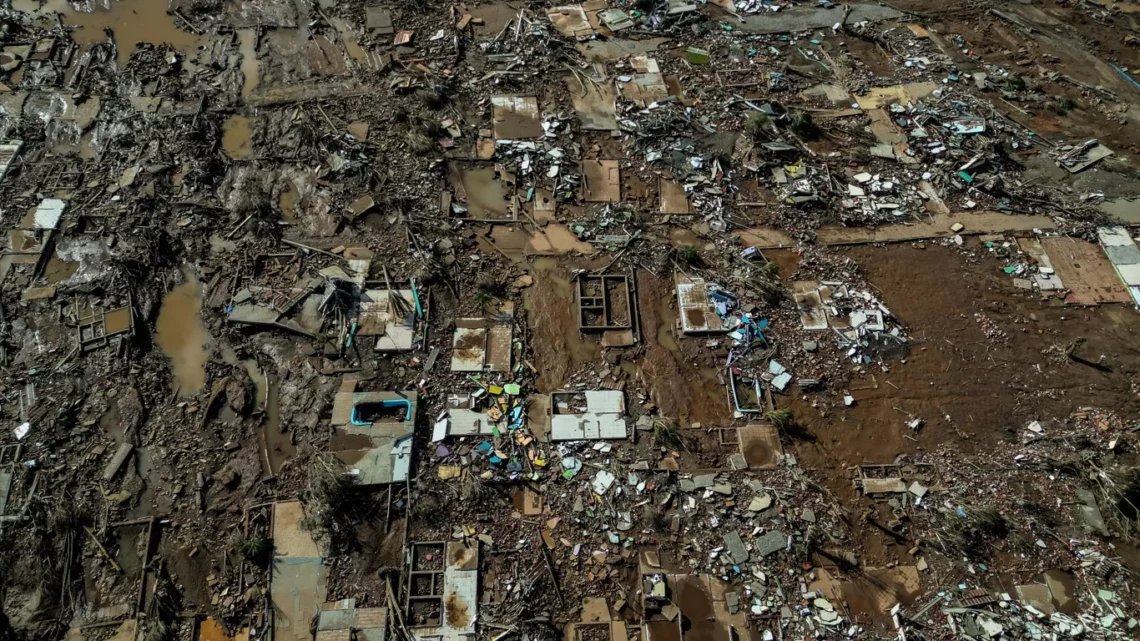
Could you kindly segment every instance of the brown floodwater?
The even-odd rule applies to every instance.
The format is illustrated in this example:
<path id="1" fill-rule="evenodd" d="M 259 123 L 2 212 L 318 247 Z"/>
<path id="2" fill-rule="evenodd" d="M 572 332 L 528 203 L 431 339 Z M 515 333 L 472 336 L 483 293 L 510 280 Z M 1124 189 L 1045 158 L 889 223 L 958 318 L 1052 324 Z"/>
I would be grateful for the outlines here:
<path id="1" fill-rule="evenodd" d="M 487 166 L 466 167 L 462 172 L 462 184 L 467 196 L 467 202 L 469 215 L 472 219 L 481 220 L 503 220 L 509 218 L 510 208 L 509 198 L 511 191 L 506 181 L 497 178 L 494 168 Z"/>
<path id="2" fill-rule="evenodd" d="M 156 342 L 171 361 L 175 386 L 181 396 L 193 396 L 202 390 L 206 381 L 205 365 L 208 355 L 207 347 L 209 339 L 201 318 L 201 285 L 193 275 L 187 272 L 185 282 L 175 287 L 165 297 L 157 319 Z"/>
<path id="3" fill-rule="evenodd" d="M 252 29 L 241 29 L 237 32 L 239 36 L 239 50 L 242 58 L 240 66 L 244 80 L 241 94 L 243 98 L 250 95 L 259 83 L 259 65 L 256 53 L 257 33 Z"/>
<path id="4" fill-rule="evenodd" d="M 169 44 L 185 55 L 189 55 L 206 42 L 206 38 L 184 30 L 177 17 L 167 13 L 167 0 L 90 0 L 73 5 L 65 0 L 48 0 L 42 3 L 35 0 L 12 0 L 12 9 L 35 16 L 48 16 L 54 13 L 62 14 L 64 24 L 78 26 L 72 33 L 73 40 L 84 50 L 107 39 L 104 29 L 109 29 L 114 33 L 118 53 L 117 62 L 120 67 L 125 66 L 139 42 L 157 45 Z"/>
<path id="5" fill-rule="evenodd" d="M 687 246 L 692 247 L 699 248 L 703 247 L 704 243 L 698 235 L 690 229 L 677 227 L 670 230 L 670 239 L 673 245 L 679 247 L 683 247 Z"/>
<path id="6" fill-rule="evenodd" d="M 225 121 L 223 125 L 223 134 L 222 143 L 224 151 L 231 159 L 242 160 L 251 157 L 253 153 L 252 134 L 252 119 L 236 114 Z"/>
<path id="7" fill-rule="evenodd" d="M 580 240 L 566 225 L 555 223 L 547 225 L 543 230 L 535 230 L 528 244 L 532 254 L 559 254 L 577 252 L 587 255 L 593 254 L 596 250 L 590 243 Z"/>
<path id="8" fill-rule="evenodd" d="M 659 300 L 658 309 L 661 321 L 657 333 L 657 343 L 668 350 L 680 361 L 684 360 L 680 347 L 676 339 L 675 329 L 678 316 L 677 311 L 673 308 L 671 299 L 667 298 L 663 298 Z"/>
<path id="9" fill-rule="evenodd" d="M 301 194 L 295 183 L 288 181 L 288 188 L 282 191 L 279 196 L 278 203 L 280 209 L 285 220 L 292 222 L 296 220 L 296 206 Z"/>
<path id="10" fill-rule="evenodd" d="M 292 444 L 290 432 L 281 430 L 279 404 L 279 386 L 267 381 L 266 420 L 264 426 L 264 433 L 267 461 L 270 475 L 278 475 L 284 463 L 296 454 L 296 447 Z"/>
<path id="11" fill-rule="evenodd" d="M 259 368 L 256 359 L 241 361 L 254 384 L 256 392 L 256 400 L 258 407 L 264 411 L 264 419 L 259 441 L 265 454 L 266 475 L 273 476 L 278 474 L 283 464 L 297 452 L 287 432 L 283 432 L 280 428 L 279 399 L 279 386 L 271 381 L 267 372 Z"/>

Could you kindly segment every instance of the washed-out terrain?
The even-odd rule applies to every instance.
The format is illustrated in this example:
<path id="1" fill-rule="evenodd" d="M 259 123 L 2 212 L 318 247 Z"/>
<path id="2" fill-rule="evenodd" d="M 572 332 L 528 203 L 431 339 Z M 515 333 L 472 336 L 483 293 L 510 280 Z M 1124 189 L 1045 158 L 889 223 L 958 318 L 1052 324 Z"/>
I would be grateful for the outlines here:
<path id="1" fill-rule="evenodd" d="M 0 641 L 784 641 L 790 639 L 1134 639 L 1140 637 L 1140 93 L 1140 3 L 1080 0 L 834 2 L 801 0 L 591 0 L 577 5 L 529 1 L 11 0 L 0 29 Z"/>

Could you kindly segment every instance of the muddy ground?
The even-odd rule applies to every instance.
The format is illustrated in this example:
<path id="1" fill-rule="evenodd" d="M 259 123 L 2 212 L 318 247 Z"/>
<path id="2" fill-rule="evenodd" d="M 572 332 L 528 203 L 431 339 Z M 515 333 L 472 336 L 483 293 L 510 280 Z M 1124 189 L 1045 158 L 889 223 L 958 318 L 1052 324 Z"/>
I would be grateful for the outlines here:
<path id="1" fill-rule="evenodd" d="M 947 450 L 964 458 L 994 450 L 999 444 L 1020 442 L 1025 425 L 1034 420 L 1064 419 L 1081 407 L 1112 407 L 1125 414 L 1137 411 L 1136 377 L 1140 369 L 1140 340 L 1132 326 L 1133 310 L 1109 306 L 1085 309 L 1060 306 L 1019 290 L 985 258 L 977 259 L 980 248 L 976 242 L 967 253 L 955 247 L 903 245 L 851 249 L 842 252 L 857 261 L 892 311 L 908 319 L 913 347 L 904 361 L 867 373 L 846 390 L 855 398 L 855 406 L 845 408 L 837 392 L 829 397 L 800 396 L 789 399 L 805 431 L 794 440 L 792 449 L 804 464 L 819 471 L 828 489 L 843 502 L 856 500 L 849 471 L 854 465 L 888 463 L 934 450 Z M 873 563 L 882 564 L 905 559 L 907 547 L 894 545 L 883 551 L 881 531 L 866 527 L 864 542 Z M 1081 354 L 1106 366 L 1104 370 L 1067 360 L 1058 363 L 1055 353 L 1079 338 Z M 911 416 L 924 419 L 917 432 L 906 425 Z"/>
<path id="2" fill-rule="evenodd" d="M 1137 602 L 1131 578 L 1140 568 L 1127 476 L 1136 466 L 1140 348 L 1127 289 L 1114 281 L 1114 302 L 1088 305 L 1017 285 L 1010 263 L 1040 275 L 1042 264 L 992 247 L 1035 237 L 1083 243 L 1071 262 L 1102 255 L 1096 228 L 1111 223 L 1100 201 L 1139 196 L 1140 53 L 1135 3 L 1010 2 L 892 3 L 903 16 L 855 24 L 837 7 L 817 27 L 752 35 L 718 1 L 670 18 L 664 2 L 608 3 L 642 22 L 621 34 L 592 21 L 583 43 L 552 28 L 545 2 L 310 3 L 124 0 L 90 6 L 18 0 L 5 12 L 0 55 L 0 140 L 21 142 L 0 183 L 7 243 L 0 258 L 1 472 L 6 473 L 0 525 L 0 639 L 128 640 L 134 623 L 191 640 L 205 621 L 272 639 L 274 505 L 301 498 L 328 574 L 326 600 L 389 608 L 406 597 L 409 543 L 458 540 L 482 550 L 479 614 L 452 623 L 478 621 L 477 638 L 556 638 L 600 596 L 637 639 L 643 622 L 684 621 L 676 641 L 801 634 L 827 609 L 801 596 L 806 585 L 866 636 L 897 636 L 889 612 L 897 601 L 912 615 L 928 596 L 967 585 L 1003 593 L 1057 571 L 1120 594 L 1116 639 Z M 339 489 L 333 407 L 345 383 L 358 392 L 417 391 L 409 477 L 382 487 Z M 803 282 L 835 279 L 882 303 L 906 346 L 857 363 L 831 332 L 805 331 L 793 294 Z M 552 392 L 620 390 L 628 437 L 607 442 L 551 442 Z M 723 317 L 767 322 L 747 340 L 682 331 L 678 281 L 699 276 L 740 303 Z M 477 391 L 527 420 L 477 437 L 434 434 L 451 396 Z M 609 300 L 632 311 L 620 331 L 579 330 L 580 280 L 622 274 L 634 288 Z M 418 306 L 409 349 L 379 349 L 395 320 L 361 316 L 363 292 L 409 287 Z M 453 350 L 453 334 L 472 318 L 510 329 L 498 345 L 508 365 L 453 372 L 453 351 L 477 355 L 488 342 L 473 337 Z M 874 496 L 855 485 L 863 465 L 896 466 L 931 489 L 934 500 Z M 850 105 L 876 88 L 929 81 L 946 94 L 878 116 Z M 574 84 L 604 91 L 637 75 L 649 84 L 600 101 L 588 116 L 614 124 L 587 129 L 571 95 Z M 1063 147 L 1098 138 L 1114 154 L 1075 174 L 1058 166 Z M 968 545 L 952 521 L 996 510 L 1009 532 Z M 985 133 L 950 137 L 940 123 L 969 109 L 987 121 Z M 676 613 L 646 598 L 645 576 L 669 573 Z M 954 214 L 977 223 L 912 241 L 905 231 Z M 540 116 L 496 112 L 491 96 L 534 96 Z M 778 437 L 742 448 L 739 429 L 779 423 Z M 746 565 L 724 552 L 729 532 L 741 533 L 754 555 Z M 729 377 L 766 386 L 738 409 Z M 1081 490 L 1097 491 L 1104 529 L 1089 524 Z M 788 533 L 788 549 L 759 555 L 762 534 Z M 233 320 L 245 304 L 281 313 L 249 323 Z M 912 155 L 870 151 L 907 133 Z M 41 223 L 46 198 L 65 203 L 58 223 Z M 772 360 L 793 374 L 785 390 L 770 385 Z M 892 244 L 866 243 L 867 230 L 898 234 Z M 612 472 L 622 492 L 597 487 L 599 471 Z M 884 181 L 897 184 L 865 202 L 853 199 Z M 312 519 L 316 504 L 336 504 L 336 518 Z M 725 591 L 741 598 L 740 612 L 727 611 Z M 939 619 L 928 638 L 950 635 Z M 1104 606 L 1082 593 L 1082 609 Z M 764 495 L 774 506 L 746 510 Z"/>

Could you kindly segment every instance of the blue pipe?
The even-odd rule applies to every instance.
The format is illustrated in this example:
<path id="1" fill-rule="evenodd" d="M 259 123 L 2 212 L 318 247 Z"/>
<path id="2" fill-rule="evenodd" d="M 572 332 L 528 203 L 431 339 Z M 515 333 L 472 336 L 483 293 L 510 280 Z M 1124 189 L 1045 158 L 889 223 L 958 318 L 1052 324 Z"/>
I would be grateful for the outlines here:
<path id="1" fill-rule="evenodd" d="M 416 286 L 415 277 L 410 278 L 411 290 L 416 308 L 416 312 L 417 318 L 423 318 L 423 311 L 418 294 L 418 291 Z"/>
<path id="2" fill-rule="evenodd" d="M 382 407 L 393 407 L 402 406 L 406 407 L 406 413 L 405 420 L 412 420 L 412 405 L 409 399 L 390 399 L 381 402 Z M 367 422 L 360 420 L 358 406 L 354 406 L 350 418 L 351 423 L 356 426 L 367 426 L 373 423 Z"/>
<path id="3" fill-rule="evenodd" d="M 1140 82 L 1138 82 L 1130 76 L 1122 69 L 1115 65 L 1110 65 L 1114 69 L 1134 86 L 1140 90 Z"/>

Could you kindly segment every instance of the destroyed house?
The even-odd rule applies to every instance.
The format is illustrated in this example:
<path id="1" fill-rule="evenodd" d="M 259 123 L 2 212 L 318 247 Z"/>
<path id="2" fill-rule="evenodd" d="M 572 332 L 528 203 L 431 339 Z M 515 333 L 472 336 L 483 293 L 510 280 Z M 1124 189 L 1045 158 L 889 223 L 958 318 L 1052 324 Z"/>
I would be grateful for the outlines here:
<path id="1" fill-rule="evenodd" d="M 578 392 L 557 392 L 551 395 L 550 404 L 550 428 L 551 440 L 558 441 L 596 440 L 601 439 L 623 439 L 627 437 L 627 426 L 625 420 L 625 404 L 623 392 L 614 390 L 601 390 Z"/>
<path id="2" fill-rule="evenodd" d="M 686 334 L 703 334 L 724 333 L 732 328 L 723 319 L 724 312 L 723 302 L 719 300 L 715 292 L 710 292 L 710 285 L 702 278 L 678 277 L 676 285 L 676 293 L 679 306 L 682 331 Z"/>
<path id="3" fill-rule="evenodd" d="M 330 441 L 330 447 L 335 456 L 348 468 L 348 472 L 357 477 L 360 486 L 372 486 L 404 481 L 408 478 L 412 454 L 412 444 L 418 395 L 414 392 L 356 392 L 356 380 L 346 380 L 334 398 L 331 426 L 333 431 Z"/>
<path id="4" fill-rule="evenodd" d="M 405 601 L 407 627 L 414 641 L 470 641 L 475 638 L 477 617 L 480 557 L 478 543 L 442 542 L 412 542 L 408 548 L 408 588 Z"/>

